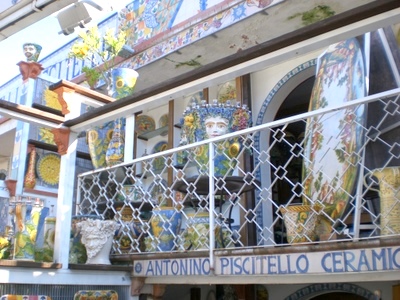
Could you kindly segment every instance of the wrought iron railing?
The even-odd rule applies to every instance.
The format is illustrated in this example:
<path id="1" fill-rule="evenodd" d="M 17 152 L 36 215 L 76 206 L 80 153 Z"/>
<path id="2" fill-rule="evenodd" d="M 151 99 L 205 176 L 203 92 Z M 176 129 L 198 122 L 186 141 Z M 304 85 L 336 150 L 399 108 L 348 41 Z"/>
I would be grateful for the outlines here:
<path id="1" fill-rule="evenodd" d="M 352 101 L 340 106 L 325 108 L 267 123 L 221 137 L 172 149 L 135 159 L 131 162 L 79 175 L 77 212 L 82 215 L 95 215 L 104 219 L 115 219 L 121 226 L 114 239 L 113 256 L 164 251 L 192 251 L 225 248 L 272 247 L 287 244 L 348 241 L 400 234 L 400 196 L 398 190 L 400 183 L 400 146 L 398 142 L 400 118 L 399 99 L 400 89 Z M 221 168 L 217 161 L 226 167 L 224 175 L 215 176 Z M 207 161 L 203 161 L 201 154 L 207 150 Z"/>

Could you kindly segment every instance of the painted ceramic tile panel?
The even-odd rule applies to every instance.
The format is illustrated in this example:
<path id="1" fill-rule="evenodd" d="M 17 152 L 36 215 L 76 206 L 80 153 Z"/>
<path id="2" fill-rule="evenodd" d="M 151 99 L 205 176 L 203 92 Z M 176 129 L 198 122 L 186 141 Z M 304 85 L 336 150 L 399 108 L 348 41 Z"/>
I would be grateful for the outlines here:
<path id="1" fill-rule="evenodd" d="M 141 42 L 155 38 L 158 34 L 162 40 L 160 43 L 141 52 L 128 62 L 124 63 L 125 67 L 137 69 L 165 55 L 194 42 L 217 31 L 227 27 L 262 10 L 269 6 L 275 5 L 285 0 L 247 0 L 243 1 L 219 0 L 204 0 L 194 1 L 172 0 L 165 1 L 155 0 L 135 0 L 119 13 L 119 28 L 128 32 L 128 39 L 127 44 L 133 48 Z M 202 20 L 193 21 L 193 17 L 203 10 L 205 14 Z M 173 32 L 175 29 L 177 33 L 166 38 L 161 34 L 168 34 L 167 31 Z M 213 7 L 218 7 L 219 14 L 214 13 Z M 190 9 L 188 6 L 190 2 Z"/>
<path id="2" fill-rule="evenodd" d="M 52 299 L 48 296 L 42 295 L 4 295 L 2 296 L 1 296 L 0 300 L 50 300 Z"/>
<path id="3" fill-rule="evenodd" d="M 363 136 L 361 132 L 365 121 L 365 110 L 363 106 L 332 112 L 318 117 L 310 118 L 307 124 L 305 136 L 305 149 L 303 166 L 304 202 L 309 203 L 309 201 L 322 203 L 325 211 L 334 221 L 342 216 L 353 191 L 357 179 L 358 165 L 361 155 L 348 155 L 359 152 L 363 143 Z M 311 96 L 309 110 L 313 110 L 335 106 L 345 102 L 364 97 L 366 93 L 365 69 L 363 55 L 358 41 L 353 38 L 348 40 L 332 45 L 319 58 L 317 68 L 317 74 Z"/>

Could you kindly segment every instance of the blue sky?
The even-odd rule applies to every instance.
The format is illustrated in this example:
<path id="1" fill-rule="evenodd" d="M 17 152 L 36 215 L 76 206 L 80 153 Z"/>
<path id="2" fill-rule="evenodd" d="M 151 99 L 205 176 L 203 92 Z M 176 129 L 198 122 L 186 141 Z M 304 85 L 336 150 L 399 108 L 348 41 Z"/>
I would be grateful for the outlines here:
<path id="1" fill-rule="evenodd" d="M 42 46 L 42 50 L 40 55 L 39 60 L 44 58 L 62 46 L 66 44 L 71 40 L 76 37 L 76 33 L 66 36 L 58 33 L 60 30 L 60 26 L 56 17 L 56 14 L 49 16 L 21 31 L 0 42 L 0 65 L 2 69 L 0 73 L 0 86 L 13 78 L 19 74 L 19 69 L 16 64 L 22 60 L 26 60 L 21 46 L 26 42 L 36 43 Z M 86 6 L 93 20 L 86 25 L 89 27 L 95 25 L 102 19 L 108 16 L 111 12 L 104 3 L 99 3 L 103 1 L 95 1 L 107 9 L 100 11 L 90 6 Z M 132 1 L 124 0 L 111 0 L 114 9 L 118 11 L 128 3 Z"/>

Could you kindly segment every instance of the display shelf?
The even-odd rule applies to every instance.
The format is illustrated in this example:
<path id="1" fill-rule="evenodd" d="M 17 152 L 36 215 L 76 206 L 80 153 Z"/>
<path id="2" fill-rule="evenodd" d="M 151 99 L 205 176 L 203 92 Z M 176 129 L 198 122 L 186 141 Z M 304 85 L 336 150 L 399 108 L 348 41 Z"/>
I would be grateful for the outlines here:
<path id="1" fill-rule="evenodd" d="M 136 138 L 140 139 L 148 141 L 148 140 L 158 136 L 160 136 L 164 135 L 168 133 L 168 126 L 163 126 L 165 127 L 161 127 L 153 131 L 146 132 L 142 134 L 138 135 L 138 137 Z"/>
<path id="2" fill-rule="evenodd" d="M 68 268 L 72 270 L 82 270 L 111 271 L 124 271 L 129 272 L 132 270 L 132 266 L 128 265 L 109 265 L 89 264 L 70 264 L 69 263 Z"/>
<path id="3" fill-rule="evenodd" d="M 62 264 L 58 263 L 48 262 L 40 262 L 28 261 L 18 260 L 4 259 L 0 259 L 0 266 L 3 267 L 18 267 L 29 268 L 50 269 L 60 269 L 62 268 Z"/>

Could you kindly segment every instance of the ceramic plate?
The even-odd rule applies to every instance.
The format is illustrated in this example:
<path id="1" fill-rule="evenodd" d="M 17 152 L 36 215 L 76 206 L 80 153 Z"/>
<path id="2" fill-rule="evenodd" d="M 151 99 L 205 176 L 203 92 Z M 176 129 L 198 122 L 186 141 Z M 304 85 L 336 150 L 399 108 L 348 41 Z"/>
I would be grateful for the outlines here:
<path id="1" fill-rule="evenodd" d="M 160 128 L 163 127 L 168 126 L 168 114 L 165 114 L 161 116 L 159 120 L 158 124 Z"/>
<path id="2" fill-rule="evenodd" d="M 152 154 L 157 153 L 164 151 L 168 149 L 168 143 L 165 141 L 160 141 L 153 147 Z M 163 157 L 157 157 L 159 158 L 155 158 L 153 162 L 153 170 L 158 171 L 162 170 L 165 165 L 165 161 Z"/>
<path id="3" fill-rule="evenodd" d="M 168 126 L 168 121 L 169 119 L 168 114 L 165 114 L 161 116 L 158 122 L 159 128 L 165 127 Z M 159 134 L 162 136 L 164 136 L 168 134 L 168 130 L 166 130 Z"/>
<path id="4" fill-rule="evenodd" d="M 201 101 L 203 98 L 203 92 L 201 91 L 193 94 L 191 94 L 189 95 L 184 98 L 185 108 L 188 107 L 192 107 L 192 105 L 196 105 L 201 103 Z"/>
<path id="5" fill-rule="evenodd" d="M 40 180 L 42 180 L 45 184 L 49 185 L 54 186 L 58 185 L 59 181 L 60 165 L 60 157 L 58 154 L 52 153 L 48 153 L 41 156 L 36 166 L 37 172 L 37 174 Z"/>
<path id="6" fill-rule="evenodd" d="M 345 153 L 359 153 L 363 142 L 363 128 L 365 123 L 366 113 L 363 105 L 345 110 L 339 110 L 309 119 L 306 127 L 302 176 L 305 194 L 304 203 L 308 203 L 308 199 L 323 202 L 324 212 L 334 220 L 341 218 L 352 195 L 357 177 L 360 156 L 349 156 Z M 361 98 L 366 95 L 366 88 L 363 55 L 356 39 L 350 39 L 343 42 L 330 46 L 326 52 L 318 59 L 317 75 L 311 96 L 309 111 L 332 106 L 336 106 L 351 100 Z"/>
<path id="7" fill-rule="evenodd" d="M 155 129 L 155 123 L 154 119 L 149 116 L 145 115 L 140 115 L 136 117 L 135 126 L 135 132 L 139 135 L 149 131 L 154 131 Z"/>
<path id="8" fill-rule="evenodd" d="M 233 81 L 229 81 L 223 84 L 218 86 L 218 91 L 217 98 L 220 103 L 224 103 L 228 100 L 232 100 L 236 101 L 236 85 L 235 80 L 231 80 Z"/>

